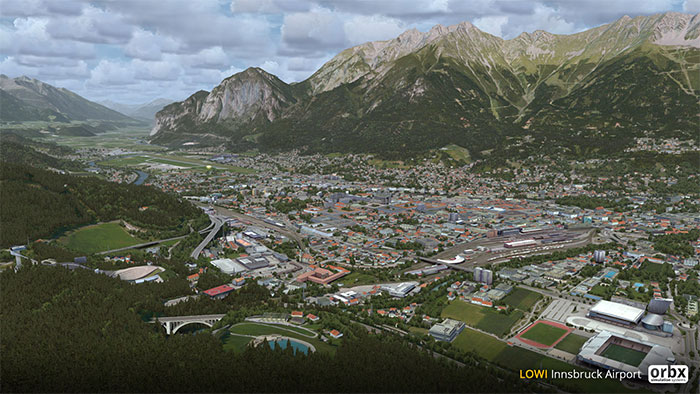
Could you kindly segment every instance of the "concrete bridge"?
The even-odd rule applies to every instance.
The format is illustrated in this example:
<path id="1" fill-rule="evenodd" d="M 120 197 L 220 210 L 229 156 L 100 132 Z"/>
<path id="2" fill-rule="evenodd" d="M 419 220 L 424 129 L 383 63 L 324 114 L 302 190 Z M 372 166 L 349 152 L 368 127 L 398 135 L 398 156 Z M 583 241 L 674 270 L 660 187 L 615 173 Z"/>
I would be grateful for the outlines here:
<path id="1" fill-rule="evenodd" d="M 150 323 L 160 323 L 165 329 L 167 335 L 175 334 L 179 329 L 186 325 L 196 323 L 202 324 L 211 327 L 225 316 L 225 314 L 213 314 L 211 315 L 178 316 L 174 317 L 160 317 L 151 319 Z"/>

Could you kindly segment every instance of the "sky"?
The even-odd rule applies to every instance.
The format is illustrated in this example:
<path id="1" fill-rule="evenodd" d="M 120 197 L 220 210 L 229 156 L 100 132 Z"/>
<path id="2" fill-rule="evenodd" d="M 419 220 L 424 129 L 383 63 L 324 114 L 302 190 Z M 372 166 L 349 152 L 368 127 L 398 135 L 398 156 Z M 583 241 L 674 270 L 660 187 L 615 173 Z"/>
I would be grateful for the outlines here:
<path id="1" fill-rule="evenodd" d="M 73 91 L 91 100 L 138 104 L 160 97 L 181 100 L 201 89 L 210 90 L 226 77 L 250 67 L 260 67 L 289 83 L 303 80 L 343 49 L 369 41 L 392 39 L 411 27 L 426 32 L 436 24 L 450 25 L 467 20 L 482 30 L 507 39 L 540 29 L 559 34 L 569 34 L 614 21 L 624 15 L 635 16 L 674 11 L 694 14 L 700 12 L 700 0 L 334 0 L 0 0 L 0 73 L 13 77 L 24 75 Z"/>

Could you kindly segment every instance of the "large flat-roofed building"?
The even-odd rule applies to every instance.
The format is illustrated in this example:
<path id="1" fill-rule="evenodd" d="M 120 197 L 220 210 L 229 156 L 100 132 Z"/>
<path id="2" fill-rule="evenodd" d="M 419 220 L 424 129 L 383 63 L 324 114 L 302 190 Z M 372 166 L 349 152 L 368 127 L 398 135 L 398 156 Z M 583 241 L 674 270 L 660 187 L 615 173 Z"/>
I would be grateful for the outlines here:
<path id="1" fill-rule="evenodd" d="M 628 305 L 604 300 L 601 300 L 592 307 L 588 313 L 588 317 L 599 319 L 617 324 L 626 325 L 638 325 L 645 313 L 645 310 Z"/>
<path id="2" fill-rule="evenodd" d="M 625 372 L 639 373 L 642 377 L 647 375 L 649 365 L 670 365 L 675 364 L 676 360 L 672 352 L 669 348 L 656 344 L 612 333 L 608 331 L 603 331 L 586 341 L 577 356 L 578 360 L 601 368 Z"/>
<path id="3" fill-rule="evenodd" d="M 211 260 L 211 264 L 215 266 L 221 270 L 221 272 L 232 275 L 241 272 L 246 271 L 246 267 L 230 259 L 223 259 Z"/>
<path id="4" fill-rule="evenodd" d="M 267 259 L 263 257 L 255 257 L 249 256 L 247 257 L 239 258 L 235 261 L 249 270 L 253 270 L 269 266 L 269 263 Z"/>
<path id="5" fill-rule="evenodd" d="M 311 266 L 312 270 L 301 274 L 295 279 L 299 282 L 304 282 L 308 280 L 315 283 L 326 285 L 337 279 L 350 273 L 350 271 L 342 267 L 328 265 L 324 268 Z"/>
<path id="6" fill-rule="evenodd" d="M 203 293 L 204 293 L 213 299 L 220 299 L 225 298 L 228 294 L 234 290 L 234 288 L 228 285 L 223 285 L 203 291 Z"/>
<path id="7" fill-rule="evenodd" d="M 429 334 L 437 340 L 441 341 L 452 342 L 460 332 L 464 329 L 465 325 L 463 322 L 451 319 L 447 319 L 442 322 L 437 324 L 436 324 L 429 330 Z"/>
<path id="8" fill-rule="evenodd" d="M 402 283 L 382 285 L 380 290 L 388 292 L 390 296 L 401 298 L 405 297 L 418 286 L 418 282 L 404 282 Z"/>

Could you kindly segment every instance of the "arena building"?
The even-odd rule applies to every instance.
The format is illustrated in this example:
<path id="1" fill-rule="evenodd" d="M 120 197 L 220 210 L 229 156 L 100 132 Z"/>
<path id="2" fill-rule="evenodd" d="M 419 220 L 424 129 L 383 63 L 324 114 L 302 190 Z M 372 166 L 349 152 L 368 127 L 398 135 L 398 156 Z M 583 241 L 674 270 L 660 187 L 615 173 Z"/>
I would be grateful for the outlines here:
<path id="1" fill-rule="evenodd" d="M 638 374 L 645 377 L 650 365 L 670 365 L 675 364 L 676 360 L 671 350 L 667 347 L 635 339 L 607 331 L 603 331 L 591 338 L 583 345 L 577 357 L 578 360 L 600 368 L 617 371 Z"/>
<path id="2" fill-rule="evenodd" d="M 633 326 L 638 325 L 644 315 L 645 310 L 628 305 L 604 300 L 601 300 L 592 307 L 588 313 L 588 317 L 601 320 L 618 325 Z"/>

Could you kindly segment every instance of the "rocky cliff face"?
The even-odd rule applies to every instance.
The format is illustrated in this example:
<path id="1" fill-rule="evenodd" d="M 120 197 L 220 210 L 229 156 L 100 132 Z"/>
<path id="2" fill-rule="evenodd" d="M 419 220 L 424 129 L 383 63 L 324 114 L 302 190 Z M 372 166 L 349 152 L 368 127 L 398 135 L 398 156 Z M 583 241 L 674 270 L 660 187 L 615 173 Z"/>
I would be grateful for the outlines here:
<path id="1" fill-rule="evenodd" d="M 426 150 L 452 143 L 471 144 L 477 149 L 485 149 L 518 130 L 546 127 L 561 131 L 560 144 L 579 127 L 593 129 L 615 124 L 654 129 L 673 123 L 675 128 L 689 127 L 692 122 L 700 90 L 700 15 L 668 13 L 645 17 L 624 17 L 615 22 L 572 35 L 557 35 L 542 31 L 522 34 L 512 40 L 505 40 L 481 31 L 468 22 L 446 27 L 438 25 L 427 32 L 410 30 L 391 40 L 366 43 L 340 52 L 304 82 L 290 85 L 259 69 L 250 69 L 226 79 L 210 93 L 199 92 L 183 102 L 171 105 L 158 113 L 153 135 L 155 142 L 183 141 L 183 134 L 203 142 L 203 135 L 215 135 L 219 144 L 228 137 L 227 147 L 235 149 L 238 141 L 245 140 L 263 149 L 283 149 L 300 148 L 316 151 Z M 644 106 L 646 113 L 633 109 Z M 546 125 L 541 119 L 548 119 L 553 123 Z"/>
<path id="2" fill-rule="evenodd" d="M 233 122 L 274 121 L 283 109 L 296 101 L 289 85 L 261 69 L 257 68 L 250 68 L 224 80 L 210 92 L 200 91 L 191 96 L 183 102 L 173 103 L 157 113 L 155 125 L 150 134 L 155 135 L 162 131 L 174 130 L 181 127 L 229 121 Z"/>

